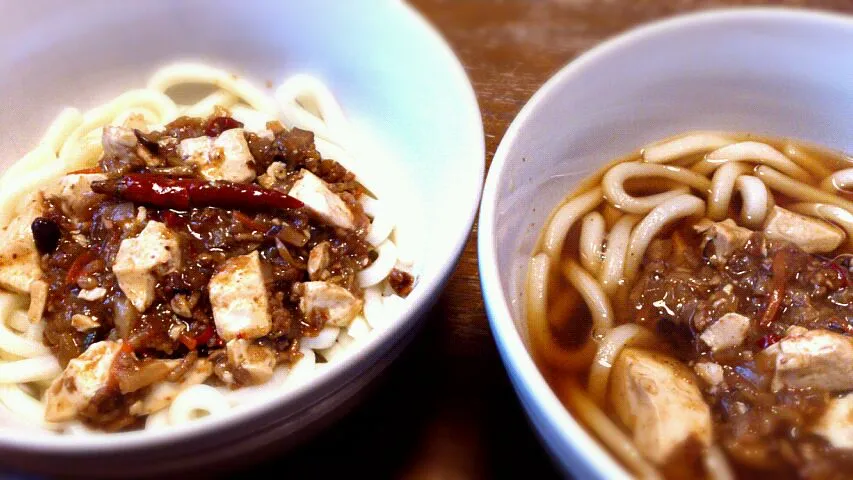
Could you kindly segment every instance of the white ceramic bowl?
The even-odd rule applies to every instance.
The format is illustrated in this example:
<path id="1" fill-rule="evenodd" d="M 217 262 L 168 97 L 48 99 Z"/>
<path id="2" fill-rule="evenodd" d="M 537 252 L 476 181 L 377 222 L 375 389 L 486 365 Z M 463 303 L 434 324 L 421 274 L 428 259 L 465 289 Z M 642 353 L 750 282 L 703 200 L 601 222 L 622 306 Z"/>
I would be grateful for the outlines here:
<path id="1" fill-rule="evenodd" d="M 478 204 L 484 169 L 484 146 L 482 124 L 474 93 L 460 64 L 441 37 L 411 8 L 399 1 L 343 2 L 335 0 L 288 2 L 206 0 L 125 2 L 90 0 L 70 2 L 36 0 L 24 2 L 4 1 L 0 25 L 0 140 L 4 168 L 32 147 L 62 106 L 90 108 L 126 90 L 142 86 L 158 67 L 177 60 L 201 60 L 261 82 L 268 80 L 276 84 L 294 72 L 312 73 L 326 82 L 352 121 L 354 130 L 369 139 L 383 155 L 363 159 L 382 171 L 396 191 L 390 192 L 404 235 L 421 240 L 412 254 L 420 269 L 419 283 L 406 302 L 405 312 L 392 326 L 375 334 L 361 351 L 345 361 L 335 363 L 298 388 L 226 415 L 163 431 L 84 436 L 60 436 L 37 431 L 5 428 L 0 414 L 0 463 L 47 473 L 102 474 L 152 474 L 237 457 L 275 441 L 296 442 L 311 428 L 342 414 L 342 405 L 389 363 L 413 333 L 420 317 L 429 308 L 449 276 L 468 236 Z"/>
<path id="2" fill-rule="evenodd" d="M 853 151 L 853 17 L 779 9 L 739 9 L 708 12 L 678 17 L 632 30 L 593 49 L 562 69 L 536 93 L 511 125 L 492 161 L 481 204 L 478 244 L 481 281 L 491 325 L 508 373 L 530 418 L 551 454 L 565 470 L 581 478 L 626 479 L 624 471 L 576 422 L 551 391 L 529 355 L 521 300 L 527 261 L 549 211 L 585 176 L 612 160 L 651 141 L 692 129 L 739 130 L 796 137 L 844 150 Z"/>

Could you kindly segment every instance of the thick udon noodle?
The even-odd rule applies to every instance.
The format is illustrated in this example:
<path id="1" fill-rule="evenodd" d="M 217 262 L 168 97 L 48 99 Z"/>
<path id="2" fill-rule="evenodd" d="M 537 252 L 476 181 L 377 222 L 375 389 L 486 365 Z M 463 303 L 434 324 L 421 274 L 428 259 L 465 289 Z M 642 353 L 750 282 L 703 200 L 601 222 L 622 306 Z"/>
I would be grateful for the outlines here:
<path id="1" fill-rule="evenodd" d="M 122 124 L 130 115 L 141 114 L 150 126 L 164 125 L 180 116 L 208 116 L 216 106 L 225 108 L 250 131 L 264 130 L 268 121 L 279 120 L 288 128 L 296 127 L 314 132 L 316 148 L 326 158 L 332 158 L 356 175 L 359 182 L 377 196 L 387 191 L 381 172 L 371 172 L 353 158 L 351 130 L 343 111 L 326 86 L 315 78 L 303 74 L 290 77 L 276 89 L 273 97 L 248 81 L 221 70 L 203 64 L 175 64 L 157 71 L 149 81 L 147 88 L 129 91 L 105 104 L 85 112 L 72 108 L 65 108 L 49 127 L 37 147 L 9 167 L 0 179 L 0 225 L 6 225 L 16 215 L 24 197 L 69 172 L 95 166 L 103 152 L 101 140 L 103 126 Z M 368 339 L 371 331 L 387 326 L 400 310 L 402 300 L 390 287 L 386 279 L 397 263 L 411 263 L 398 254 L 394 217 L 380 200 L 365 195 L 361 202 L 372 223 L 365 239 L 377 248 L 378 258 L 358 274 L 357 279 L 364 292 L 364 310 L 345 328 L 327 326 L 315 337 L 304 337 L 300 349 L 302 357 L 292 365 L 279 367 L 271 380 L 264 384 L 232 391 L 224 387 L 197 385 L 180 392 L 170 406 L 148 417 L 145 428 L 158 428 L 184 423 L 200 416 L 224 412 L 239 404 L 265 397 L 311 378 L 324 364 L 317 362 L 316 351 L 329 362 L 348 354 Z M 45 422 L 41 394 L 61 372 L 60 365 L 42 341 L 42 320 L 28 315 L 29 298 L 0 290 L 0 401 L 18 418 L 49 429 L 78 433 L 91 432 L 79 422 L 59 425 Z M 182 84 L 212 88 L 213 92 L 193 105 L 178 105 L 166 92 Z"/>
<path id="2" fill-rule="evenodd" d="M 628 292 L 641 267 L 646 250 L 652 240 L 678 220 L 690 217 L 704 217 L 716 221 L 731 217 L 747 228 L 759 229 L 775 205 L 774 191 L 794 201 L 787 208 L 836 224 L 847 232 L 849 246 L 853 244 L 853 203 L 838 193 L 853 191 L 853 164 L 846 155 L 792 142 L 725 132 L 696 132 L 655 143 L 606 167 L 552 212 L 527 270 L 527 316 L 531 345 L 538 362 L 555 374 L 552 382 L 559 397 L 626 467 L 642 478 L 661 478 L 655 466 L 641 455 L 629 437 L 606 413 L 605 401 L 611 368 L 620 352 L 627 346 L 655 347 L 659 341 L 654 333 L 636 323 L 626 323 L 625 313 L 613 308 L 625 304 Z M 579 297 L 592 315 L 590 334 L 578 345 L 566 347 L 554 332 L 567 326 L 554 323 L 578 318 L 570 313 Z M 735 478 L 722 450 L 716 444 L 704 452 L 703 461 L 708 478 L 725 479 Z M 562 295 L 549 303 L 549 292 L 557 281 L 565 282 L 581 295 Z M 637 195 L 630 193 L 629 182 L 656 186 L 655 191 Z M 732 214 L 733 200 L 739 200 L 740 213 Z M 586 374 L 586 386 L 580 384 Z"/>

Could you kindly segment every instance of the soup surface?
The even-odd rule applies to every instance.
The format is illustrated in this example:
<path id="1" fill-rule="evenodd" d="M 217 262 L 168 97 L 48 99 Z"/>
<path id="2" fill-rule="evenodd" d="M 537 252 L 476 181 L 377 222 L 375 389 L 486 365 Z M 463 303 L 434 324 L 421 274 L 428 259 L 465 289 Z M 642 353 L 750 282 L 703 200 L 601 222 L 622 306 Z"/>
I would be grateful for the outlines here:
<path id="1" fill-rule="evenodd" d="M 853 226 L 853 163 L 843 154 L 785 139 L 764 138 L 740 133 L 698 132 L 663 140 L 609 165 L 592 177 L 552 213 L 529 267 L 527 291 L 528 322 L 535 358 L 561 400 L 628 469 L 641 478 L 849 478 L 853 460 L 853 286 L 849 283 Z"/>

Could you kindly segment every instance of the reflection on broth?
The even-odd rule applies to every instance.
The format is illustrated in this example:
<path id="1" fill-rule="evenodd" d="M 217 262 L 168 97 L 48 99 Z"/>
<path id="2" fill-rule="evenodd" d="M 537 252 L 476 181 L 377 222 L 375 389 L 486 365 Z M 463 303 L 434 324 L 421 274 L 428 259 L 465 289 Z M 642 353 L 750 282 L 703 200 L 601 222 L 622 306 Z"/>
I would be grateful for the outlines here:
<path id="1" fill-rule="evenodd" d="M 848 283 L 853 249 L 853 161 L 843 154 L 792 140 L 722 132 L 695 132 L 657 142 L 613 163 L 589 178 L 552 213 L 528 267 L 527 316 L 535 359 L 562 401 L 630 471 L 642 478 L 845 478 L 853 465 L 853 305 L 853 286 Z"/>

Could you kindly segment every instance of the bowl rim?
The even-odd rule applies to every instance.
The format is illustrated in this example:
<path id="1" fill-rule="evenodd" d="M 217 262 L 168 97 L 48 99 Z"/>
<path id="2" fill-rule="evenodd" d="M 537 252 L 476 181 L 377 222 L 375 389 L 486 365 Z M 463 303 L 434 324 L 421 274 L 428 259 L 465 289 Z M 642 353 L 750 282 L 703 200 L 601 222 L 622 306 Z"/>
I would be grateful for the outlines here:
<path id="1" fill-rule="evenodd" d="M 407 333 L 416 328 L 417 322 L 435 302 L 457 263 L 471 233 L 481 196 L 485 170 L 485 140 L 481 113 L 474 88 L 459 58 L 449 44 L 432 23 L 412 6 L 405 2 L 389 2 L 383 7 L 391 10 L 393 15 L 410 24 L 443 57 L 447 67 L 445 74 L 453 78 L 464 101 L 458 107 L 458 113 L 476 135 L 464 146 L 473 153 L 466 161 L 477 162 L 474 175 L 457 179 L 455 183 L 465 201 L 459 206 L 466 214 L 460 230 L 440 266 L 430 278 L 420 278 L 419 285 L 408 298 L 404 312 L 390 325 L 375 332 L 362 346 L 339 362 L 331 362 L 326 369 L 313 378 L 281 392 L 276 396 L 241 405 L 226 414 L 163 429 L 80 435 L 43 434 L 20 436 L 15 428 L 0 429 L 0 451 L 36 452 L 46 455 L 58 454 L 76 456 L 108 454 L 155 447 L 161 448 L 191 439 L 241 427 L 255 419 L 270 415 L 277 411 L 285 412 L 260 428 L 283 424 L 289 418 L 302 412 L 302 408 L 287 413 L 283 407 L 304 398 L 314 391 L 324 391 L 323 398 L 333 395 L 345 386 L 344 375 L 355 369 L 363 371 L 373 365 L 369 358 L 383 356 L 404 340 Z"/>
<path id="2" fill-rule="evenodd" d="M 496 235 L 495 231 L 497 210 L 498 188 L 505 176 L 512 174 L 507 168 L 511 146 L 521 137 L 528 121 L 552 95 L 556 95 L 564 83 L 569 83 L 585 69 L 633 43 L 667 33 L 696 26 L 741 21 L 774 22 L 807 22 L 816 26 L 829 25 L 850 29 L 853 37 L 853 16 L 841 13 L 813 9 L 778 6 L 749 6 L 745 7 L 727 7 L 680 14 L 639 25 L 617 34 L 582 53 L 559 69 L 534 93 L 511 123 L 502 139 L 490 164 L 483 192 L 478 220 L 478 262 L 482 290 L 490 325 L 503 362 L 528 415 L 547 449 L 564 470 L 570 469 L 569 462 L 557 452 L 566 446 L 577 448 L 582 465 L 603 479 L 630 478 L 626 470 L 605 447 L 576 420 L 555 395 L 528 352 L 513 319 L 509 298 L 502 286 L 498 269 Z M 552 428 L 537 424 L 536 419 L 547 421 Z"/>

